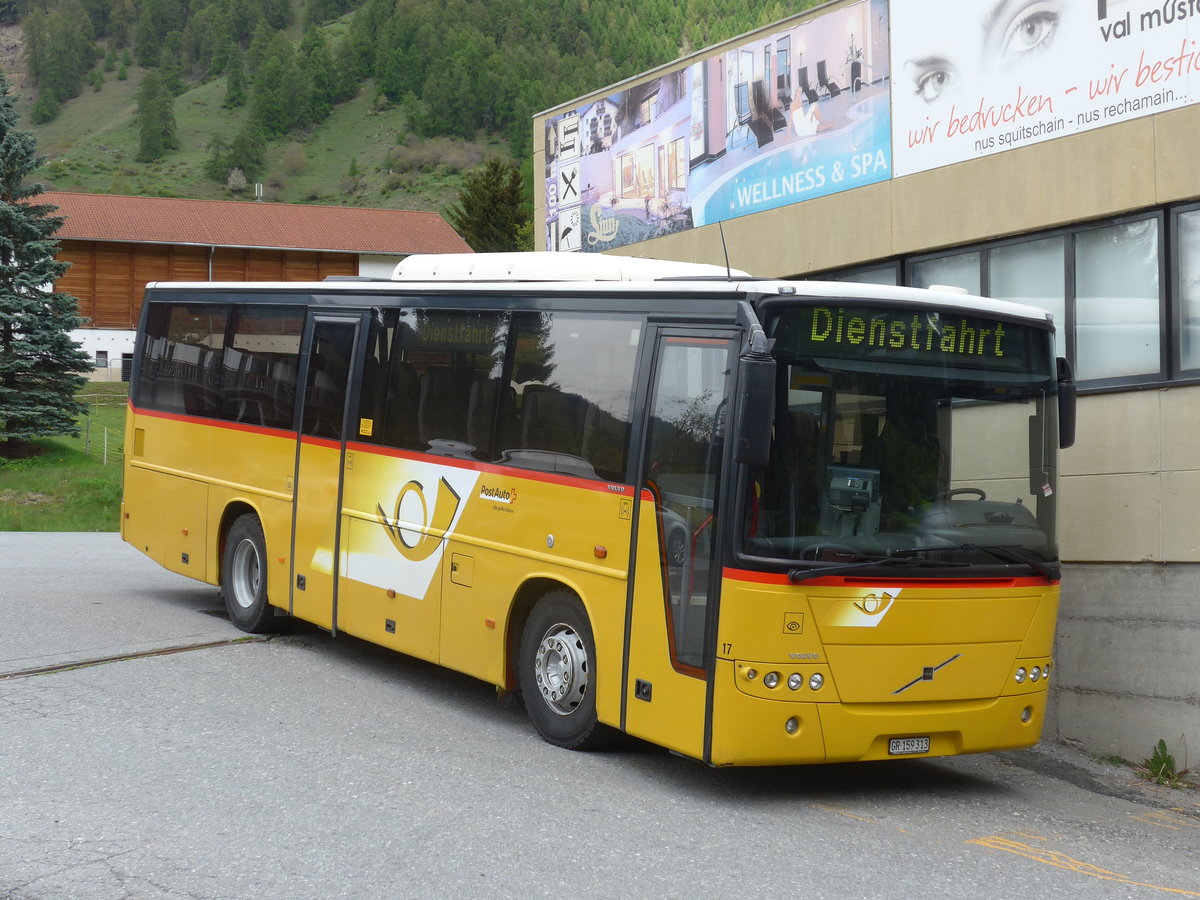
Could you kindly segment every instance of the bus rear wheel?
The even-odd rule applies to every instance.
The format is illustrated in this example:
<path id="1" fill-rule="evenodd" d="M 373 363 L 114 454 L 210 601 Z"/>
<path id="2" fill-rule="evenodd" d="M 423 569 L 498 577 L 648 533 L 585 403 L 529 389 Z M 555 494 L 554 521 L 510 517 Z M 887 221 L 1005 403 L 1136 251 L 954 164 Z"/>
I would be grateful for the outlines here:
<path id="1" fill-rule="evenodd" d="M 524 628 L 519 653 L 519 680 L 527 712 L 536 730 L 546 742 L 569 749 L 582 750 L 595 749 L 605 744 L 610 736 L 609 729 L 598 722 L 596 711 L 595 684 L 595 645 L 589 621 L 580 601 L 570 592 L 562 589 L 549 592 L 536 604 Z"/>
<path id="2" fill-rule="evenodd" d="M 245 514 L 236 519 L 227 534 L 222 561 L 222 592 L 230 619 L 241 630 L 252 633 L 264 633 L 276 630 L 274 612 L 267 600 L 267 574 L 265 541 L 261 524 L 256 514 Z"/>

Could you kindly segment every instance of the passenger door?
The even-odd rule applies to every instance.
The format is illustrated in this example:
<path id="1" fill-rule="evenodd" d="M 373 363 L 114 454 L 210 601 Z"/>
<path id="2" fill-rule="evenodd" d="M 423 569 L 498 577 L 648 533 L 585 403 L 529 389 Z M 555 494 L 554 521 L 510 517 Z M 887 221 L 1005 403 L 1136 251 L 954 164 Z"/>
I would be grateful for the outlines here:
<path id="1" fill-rule="evenodd" d="M 661 330 L 656 338 L 640 491 L 637 547 L 630 634 L 625 726 L 629 732 L 697 758 L 703 758 L 710 638 L 720 580 L 717 549 L 720 480 L 733 370 L 736 359 L 734 336 L 726 331 Z"/>
<path id="2" fill-rule="evenodd" d="M 330 630 L 335 630 L 336 590 L 339 561 L 340 514 L 351 376 L 356 367 L 355 352 L 360 325 L 358 316 L 310 314 L 302 418 L 295 462 L 290 611 L 296 616 Z"/>

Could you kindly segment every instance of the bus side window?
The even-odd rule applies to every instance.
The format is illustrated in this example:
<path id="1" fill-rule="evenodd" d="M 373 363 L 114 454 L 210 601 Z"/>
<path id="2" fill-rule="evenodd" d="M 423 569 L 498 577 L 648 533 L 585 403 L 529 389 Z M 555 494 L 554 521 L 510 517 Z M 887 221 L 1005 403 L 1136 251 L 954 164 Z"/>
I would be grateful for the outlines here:
<path id="1" fill-rule="evenodd" d="M 389 446 L 447 456 L 490 460 L 499 391 L 499 373 L 504 355 L 507 313 L 424 309 L 388 313 L 393 328 L 387 365 L 385 406 L 381 416 L 382 441 Z"/>
<path id="2" fill-rule="evenodd" d="M 553 471 L 587 478 L 620 481 L 626 480 L 633 380 L 642 327 L 641 316 L 557 312 L 521 314 L 515 317 L 510 381 L 513 387 L 518 420 L 515 427 L 506 429 L 507 411 L 502 401 L 498 418 L 501 425 L 497 433 L 500 461 L 519 467 Z"/>
<path id="3" fill-rule="evenodd" d="M 296 375 L 301 331 L 304 323 L 303 308 L 246 306 L 233 308 L 233 324 L 228 345 L 224 347 L 220 385 L 220 418 L 255 425 L 288 429 L 292 428 L 296 393 Z"/>

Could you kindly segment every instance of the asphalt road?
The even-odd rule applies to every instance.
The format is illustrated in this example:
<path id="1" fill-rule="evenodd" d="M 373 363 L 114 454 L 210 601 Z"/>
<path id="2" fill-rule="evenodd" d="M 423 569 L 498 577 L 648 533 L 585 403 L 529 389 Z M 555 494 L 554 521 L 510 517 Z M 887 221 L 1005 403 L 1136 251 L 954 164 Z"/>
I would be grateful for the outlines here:
<path id="1" fill-rule="evenodd" d="M 0 533 L 0 899 L 37 900 L 466 897 L 888 897 L 1200 897 L 1200 795 L 1143 787 L 1126 773 L 1059 746 L 999 755 L 849 766 L 717 771 L 637 743 L 595 755 L 566 752 L 538 740 L 519 706 L 500 704 L 488 685 L 356 641 L 305 628 L 273 639 L 248 641 L 224 618 L 217 590 L 168 574 L 111 535 Z"/>

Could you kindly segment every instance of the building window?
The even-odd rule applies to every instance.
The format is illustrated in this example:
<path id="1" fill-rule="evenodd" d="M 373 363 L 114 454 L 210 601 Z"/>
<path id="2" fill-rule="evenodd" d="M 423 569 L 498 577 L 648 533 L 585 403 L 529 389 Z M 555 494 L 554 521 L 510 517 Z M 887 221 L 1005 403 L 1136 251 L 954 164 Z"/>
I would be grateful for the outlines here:
<path id="1" fill-rule="evenodd" d="M 896 264 L 886 264 L 888 265 L 866 267 L 832 273 L 820 276 L 824 280 L 893 286 L 900 285 L 899 268 Z"/>
<path id="2" fill-rule="evenodd" d="M 1193 209 L 1179 213 L 1176 226 L 1177 270 L 1177 292 L 1179 313 L 1178 348 L 1181 370 L 1200 370 L 1200 210 Z"/>
<path id="3" fill-rule="evenodd" d="M 1156 217 L 1084 231 L 1075 236 L 1075 375 L 1082 381 L 1161 373 L 1159 228 Z"/>
<path id="4" fill-rule="evenodd" d="M 905 284 L 921 288 L 944 285 L 962 288 L 970 293 L 1017 302 L 1046 310 L 1052 315 L 1056 330 L 1056 354 L 1071 360 L 1076 380 L 1096 386 L 1157 382 L 1169 378 L 1196 377 L 1200 368 L 1200 208 L 1193 206 L 1174 213 L 1172 308 L 1164 290 L 1167 256 L 1164 246 L 1164 212 L 1158 211 L 969 247 L 927 256 L 897 259 L 808 276 L 817 279 L 887 284 L 902 270 Z M 1174 332 L 1168 341 L 1168 307 L 1176 310 Z"/>
<path id="5" fill-rule="evenodd" d="M 959 287 L 973 294 L 981 294 L 980 255 L 979 251 L 974 251 L 920 260 L 912 263 L 909 281 L 914 287 L 928 288 L 935 285 Z"/>
<path id="6" fill-rule="evenodd" d="M 989 296 L 1010 300 L 1045 309 L 1053 315 L 1056 328 L 1056 355 L 1068 358 L 1068 339 L 1069 323 L 1066 313 L 1066 236 L 1056 236 L 992 248 L 989 253 Z"/>

